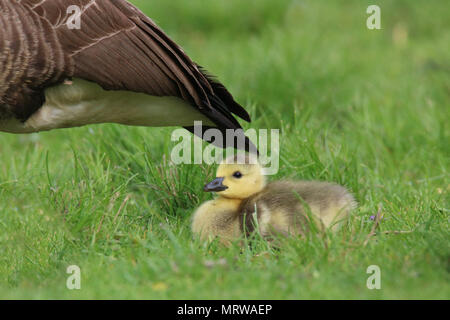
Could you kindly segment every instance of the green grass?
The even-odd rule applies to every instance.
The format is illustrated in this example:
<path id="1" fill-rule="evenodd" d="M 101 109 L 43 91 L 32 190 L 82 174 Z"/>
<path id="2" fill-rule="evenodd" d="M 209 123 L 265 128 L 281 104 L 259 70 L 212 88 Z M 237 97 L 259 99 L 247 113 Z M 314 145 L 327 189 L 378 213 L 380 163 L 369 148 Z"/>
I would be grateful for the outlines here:
<path id="1" fill-rule="evenodd" d="M 450 268 L 449 229 L 450 107 L 449 4 L 444 1 L 377 1 L 382 11 L 382 30 L 367 30 L 366 23 L 368 1 L 204 0 L 134 1 L 167 31 L 193 59 L 219 77 L 250 112 L 255 122 L 245 128 L 281 128 L 281 167 L 278 175 L 272 178 L 318 179 L 343 183 L 354 192 L 360 206 L 349 223 L 336 234 L 310 234 L 307 240 L 290 239 L 277 251 L 258 238 L 252 247 L 221 247 L 216 244 L 206 245 L 194 240 L 190 231 L 190 217 L 195 207 L 212 196 L 202 192 L 202 185 L 213 176 L 215 168 L 199 165 L 170 166 L 168 161 L 173 144 L 170 140 L 171 128 L 133 128 L 114 125 L 103 125 L 24 136 L 0 134 L 0 298 L 36 298 L 253 299 L 337 299 L 450 298 L 449 275 Z M 81 267 L 82 290 L 66 289 L 66 267 L 74 264 Z M 382 275 L 382 290 L 367 290 L 368 265 L 379 265 Z M 363 245 L 373 225 L 369 217 L 376 214 L 380 205 L 384 216 L 375 236 Z M 405 234 L 384 234 L 394 230 L 413 231 Z"/>

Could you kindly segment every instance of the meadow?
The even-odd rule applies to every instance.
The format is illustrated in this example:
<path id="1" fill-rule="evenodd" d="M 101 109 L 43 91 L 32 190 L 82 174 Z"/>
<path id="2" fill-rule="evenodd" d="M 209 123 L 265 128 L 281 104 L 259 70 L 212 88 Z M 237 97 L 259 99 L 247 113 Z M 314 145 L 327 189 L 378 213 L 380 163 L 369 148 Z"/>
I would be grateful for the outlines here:
<path id="1" fill-rule="evenodd" d="M 156 21 L 194 60 L 220 79 L 252 116 L 252 123 L 241 122 L 244 128 L 280 129 L 281 148 L 280 171 L 272 179 L 313 179 L 337 182 L 346 186 L 354 193 L 359 205 L 349 222 L 335 234 L 311 232 L 306 239 L 288 238 L 280 249 L 256 237 L 250 246 L 226 248 L 215 243 L 205 245 L 193 237 L 190 228 L 191 215 L 198 205 L 213 196 L 202 191 L 203 185 L 214 176 L 215 167 L 206 165 L 170 165 L 170 153 L 175 144 L 170 138 L 173 128 L 128 127 L 110 124 L 27 135 L 0 134 L 0 299 L 413 299 L 450 299 L 449 197 L 450 139 L 450 4 L 436 0 L 323 1 L 305 0 L 151 0 L 135 0 L 135 4 Z M 366 8 L 371 3 L 381 7 L 381 30 L 368 30 Z M 81 290 L 68 290 L 66 268 L 75 264 L 81 268 Z M 381 289 L 369 290 L 366 285 L 369 265 L 378 265 L 381 271 Z M 373 219 L 378 213 L 382 218 L 375 229 Z"/>

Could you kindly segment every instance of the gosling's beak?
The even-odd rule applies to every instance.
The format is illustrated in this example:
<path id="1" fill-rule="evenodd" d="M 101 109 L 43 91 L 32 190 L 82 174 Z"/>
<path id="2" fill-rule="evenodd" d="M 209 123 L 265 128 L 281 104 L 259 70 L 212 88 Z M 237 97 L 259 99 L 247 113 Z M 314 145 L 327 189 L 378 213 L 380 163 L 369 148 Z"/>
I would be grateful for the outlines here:
<path id="1" fill-rule="evenodd" d="M 218 177 L 209 183 L 204 186 L 204 191 L 207 192 L 217 192 L 226 190 L 228 187 L 224 185 L 223 184 L 224 177 Z"/>

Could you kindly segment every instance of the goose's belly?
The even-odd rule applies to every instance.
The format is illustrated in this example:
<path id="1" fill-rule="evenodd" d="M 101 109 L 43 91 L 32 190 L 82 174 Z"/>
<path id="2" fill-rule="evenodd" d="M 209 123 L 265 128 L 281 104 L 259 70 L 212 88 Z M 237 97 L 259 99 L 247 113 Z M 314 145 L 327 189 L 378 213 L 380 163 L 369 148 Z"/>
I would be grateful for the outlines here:
<path id="1" fill-rule="evenodd" d="M 46 103 L 26 121 L 22 122 L 10 116 L 0 115 L 0 131 L 15 133 L 29 133 L 50 130 L 60 128 L 67 128 L 100 123 L 115 123 L 136 126 L 192 126 L 194 121 L 203 121 L 203 125 L 213 125 L 210 120 L 188 103 L 178 97 L 158 97 L 145 94 L 125 91 L 105 91 L 97 84 L 80 79 L 75 79 L 71 82 L 48 88 L 45 93 Z"/>

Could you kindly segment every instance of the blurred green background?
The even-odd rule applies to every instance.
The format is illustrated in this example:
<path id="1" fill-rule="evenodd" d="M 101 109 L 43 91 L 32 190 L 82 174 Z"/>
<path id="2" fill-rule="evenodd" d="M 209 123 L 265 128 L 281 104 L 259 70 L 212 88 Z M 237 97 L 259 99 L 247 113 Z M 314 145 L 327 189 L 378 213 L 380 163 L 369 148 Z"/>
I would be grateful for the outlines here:
<path id="1" fill-rule="evenodd" d="M 171 128 L 133 128 L 114 125 L 93 126 L 26 136 L 0 134 L 0 298 L 264 299 L 335 299 L 450 298 L 449 280 L 450 260 L 449 236 L 450 98 L 450 4 L 441 0 L 391 1 L 332 0 L 328 1 L 298 0 L 135 0 L 135 4 L 151 17 L 198 63 L 217 76 L 252 115 L 252 124 L 241 123 L 247 128 L 281 128 L 281 169 L 274 178 L 317 179 L 337 182 L 348 186 L 355 194 L 360 206 L 347 226 L 335 234 L 311 234 L 307 240 L 289 239 L 281 250 L 275 250 L 260 239 L 250 248 L 223 248 L 216 244 L 204 245 L 191 237 L 190 216 L 196 207 L 212 196 L 202 193 L 202 185 L 214 175 L 214 168 L 194 165 L 172 166 L 168 161 L 173 144 L 170 140 Z M 66 288 L 66 267 L 73 264 L 81 266 L 83 289 L 71 291 Z M 382 273 L 382 290 L 367 290 L 368 265 L 379 265 Z M 373 3 L 381 7 L 381 30 L 368 30 L 366 8 Z M 383 215 L 377 234 L 364 244 L 373 226 L 372 217 L 380 207 Z"/>

